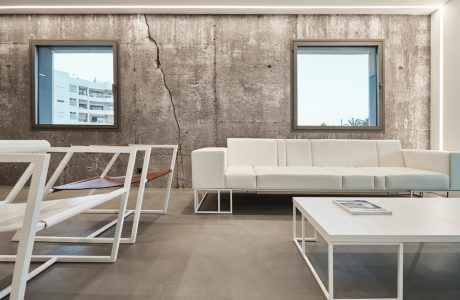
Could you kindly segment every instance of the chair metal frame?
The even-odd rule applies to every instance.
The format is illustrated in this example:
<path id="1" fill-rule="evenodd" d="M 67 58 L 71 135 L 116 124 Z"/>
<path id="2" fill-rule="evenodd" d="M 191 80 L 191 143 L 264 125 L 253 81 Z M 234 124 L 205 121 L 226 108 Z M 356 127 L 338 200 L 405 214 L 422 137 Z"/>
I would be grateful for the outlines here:
<path id="1" fill-rule="evenodd" d="M 41 203 L 45 196 L 45 183 L 49 164 L 50 154 L 16 154 L 0 153 L 0 162 L 15 163 L 31 163 L 2 203 L 12 203 L 30 177 L 31 179 L 21 234 L 18 238 L 19 243 L 17 255 L 0 255 L 0 262 L 15 262 L 12 284 L 0 292 L 0 299 L 10 294 L 10 300 L 20 300 L 24 298 L 27 281 L 31 279 L 57 262 L 78 262 L 111 263 L 116 261 L 121 240 L 122 227 L 127 205 L 137 151 L 137 148 L 95 146 L 91 147 L 74 147 L 73 152 L 98 153 L 121 153 L 129 155 L 124 186 L 111 193 L 115 196 L 107 201 L 120 198 L 120 203 L 114 236 L 111 240 L 112 245 L 110 255 L 34 255 L 32 252 L 37 232 L 46 228 L 47 224 L 39 221 Z M 31 261 L 44 263 L 30 272 L 29 271 Z M 64 222 L 67 218 L 59 222 Z M 80 241 L 85 243 L 88 241 Z"/>
<path id="2" fill-rule="evenodd" d="M 134 214 L 134 218 L 130 236 L 121 238 L 120 242 L 125 243 L 132 244 L 136 242 L 138 229 L 140 221 L 141 214 L 167 214 L 177 153 L 178 149 L 178 145 L 139 145 L 131 144 L 127 146 L 117 146 L 115 147 L 135 149 L 138 152 L 144 152 L 141 176 L 137 195 L 136 204 L 134 209 L 127 209 L 124 214 L 123 220 Z M 153 148 L 154 149 L 168 149 L 172 150 L 172 155 L 170 163 L 170 167 L 171 171 L 168 175 L 168 181 L 162 209 L 152 210 L 142 209 L 145 188 Z M 104 232 L 108 230 L 120 221 L 116 218 L 85 237 L 44 236 L 37 236 L 35 241 L 40 242 L 85 243 L 112 243 L 114 238 L 98 237 Z M 45 186 L 45 196 L 53 192 L 52 187 L 64 170 L 68 163 L 75 153 L 88 153 L 87 149 L 91 149 L 92 146 L 73 146 L 69 147 L 52 147 L 50 152 L 55 153 L 65 153 L 65 155 Z M 118 158 L 120 153 L 115 153 L 99 177 L 103 178 L 106 177 Z M 118 209 L 93 209 L 86 212 L 92 214 L 118 214 Z M 90 190 L 89 194 L 93 194 L 96 190 Z"/>

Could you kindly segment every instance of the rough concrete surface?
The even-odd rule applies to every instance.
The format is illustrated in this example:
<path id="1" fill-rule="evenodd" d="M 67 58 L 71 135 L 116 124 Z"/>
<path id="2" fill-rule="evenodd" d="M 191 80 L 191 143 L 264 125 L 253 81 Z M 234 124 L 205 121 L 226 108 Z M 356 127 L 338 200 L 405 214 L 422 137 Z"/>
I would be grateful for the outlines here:
<path id="1" fill-rule="evenodd" d="M 124 244 L 120 246 L 118 260 L 114 263 L 57 263 L 30 281 L 27 286 L 26 300 L 269 300 L 322 300 L 326 299 L 292 240 L 292 195 L 270 195 L 234 194 L 234 215 L 194 215 L 193 210 L 193 192 L 187 189 L 175 189 L 172 193 L 168 215 L 142 215 L 137 242 L 131 245 Z M 335 294 L 338 299 L 394 298 L 396 294 L 397 272 L 396 246 L 335 246 L 334 271 Z M 460 247 L 459 243 L 447 244 L 416 244 L 406 243 L 404 247 L 404 300 L 460 300 Z M 39 233 L 45 235 L 86 236 L 115 217 L 108 215 L 84 214 Z M 110 251 L 110 245 L 71 245 L 36 243 L 33 253 L 40 254 L 107 255 Z M 327 284 L 327 245 L 321 238 L 319 243 L 308 243 L 308 254 L 320 277 Z M 161 206 L 164 190 L 147 188 L 145 193 L 144 208 L 155 209 Z M 14 254 L 18 244 L 10 241 L 14 233 L 0 233 L 0 254 Z M 13 268 L 12 263 L 0 263 L 0 290 L 10 285 Z M 214 194 L 208 198 L 203 205 L 210 209 L 215 208 L 217 199 Z M 125 223 L 123 236 L 129 236 L 132 223 L 131 216 Z M 130 207 L 134 207 L 137 190 L 133 190 L 130 197 Z M 0 195 L 4 196 L 10 191 L 0 186 Z M 64 192 L 55 195 L 62 198 L 75 193 Z M 311 234 L 312 226 L 306 223 L 307 235 Z M 109 237 L 113 236 L 113 229 L 103 235 Z M 117 200 L 108 206 L 116 209 Z M 228 204 L 226 196 L 223 203 Z"/>
<path id="2" fill-rule="evenodd" d="M 225 15 L 219 16 L 201 15 L 7 15 L 0 17 L 0 139 L 46 139 L 56 146 L 75 144 L 153 143 L 178 143 L 180 147 L 176 176 L 176 187 L 187 187 L 191 185 L 190 153 L 194 149 L 207 146 L 225 146 L 227 137 L 312 138 L 327 138 L 400 139 L 405 148 L 429 148 L 430 66 L 430 16 L 380 15 Z M 290 51 L 292 39 L 385 39 L 385 133 L 325 133 L 306 131 L 292 131 L 290 121 Z M 121 104 L 121 132 L 74 131 L 30 131 L 30 39 L 115 39 L 120 41 L 119 68 L 119 100 Z M 88 161 L 81 159 L 76 161 L 74 171 L 66 173 L 62 180 L 82 178 L 101 169 L 108 158 L 100 156 L 91 170 Z M 17 173 L 16 167 L 10 167 L 7 177 L 4 171 L 1 178 L 5 184 Z M 160 153 L 155 163 L 165 164 L 167 157 L 165 153 Z M 58 162 L 53 159 L 52 168 Z"/>

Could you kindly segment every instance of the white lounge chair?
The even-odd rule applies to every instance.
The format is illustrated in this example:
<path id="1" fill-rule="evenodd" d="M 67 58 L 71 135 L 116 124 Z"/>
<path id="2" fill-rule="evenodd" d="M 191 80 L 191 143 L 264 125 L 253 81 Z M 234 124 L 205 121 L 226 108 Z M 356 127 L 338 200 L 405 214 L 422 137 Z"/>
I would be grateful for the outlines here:
<path id="1" fill-rule="evenodd" d="M 51 149 L 47 141 L 0 141 L 0 162 L 7 163 L 29 163 L 29 166 L 5 200 L 0 203 L 0 231 L 12 231 L 21 230 L 17 255 L 0 255 L 0 262 L 15 262 L 15 266 L 12 285 L 0 291 L 0 299 L 9 294 L 11 300 L 23 299 L 25 291 L 26 282 L 56 262 L 114 262 L 117 258 L 123 224 L 136 157 L 137 149 L 133 147 L 116 147 L 92 146 L 90 150 L 86 147 L 74 149 L 92 153 L 116 153 L 129 155 L 126 174 L 122 187 L 106 193 L 41 202 L 45 193 L 45 185 L 50 155 L 46 153 Z M 57 224 L 109 201 L 120 198 L 120 203 L 114 236 L 109 242 L 113 244 L 109 255 L 32 255 L 32 251 L 36 232 Z M 26 203 L 13 203 L 29 178 L 32 178 Z M 44 263 L 29 273 L 30 260 L 44 262 Z"/>
<path id="2" fill-rule="evenodd" d="M 134 209 L 127 209 L 124 215 L 124 218 L 134 214 L 134 218 L 130 236 L 121 238 L 120 243 L 135 243 L 141 214 L 166 214 L 168 207 L 178 147 L 177 145 L 140 145 L 131 144 L 115 146 L 111 148 L 123 150 L 128 148 L 144 153 L 142 164 L 142 170 L 141 174 L 132 176 L 131 183 L 139 183 L 139 188 Z M 126 176 L 120 176 L 114 177 L 108 176 L 109 172 L 114 165 L 120 154 L 115 152 L 100 176 L 86 179 L 62 185 L 54 186 L 57 180 L 74 155 L 80 153 L 91 153 L 94 148 L 99 148 L 102 146 L 73 146 L 69 147 L 54 147 L 50 149 L 50 153 L 66 153 L 47 183 L 45 189 L 45 195 L 55 192 L 67 190 L 89 190 L 90 195 L 97 189 L 112 188 L 122 186 Z M 145 187 L 147 182 L 154 180 L 166 175 L 168 176 L 167 187 L 164 197 L 163 207 L 161 209 L 151 210 L 142 209 Z M 98 236 L 115 225 L 118 219 L 115 219 L 85 237 L 43 236 L 37 236 L 35 241 L 44 242 L 66 242 L 107 243 L 112 243 L 113 238 L 99 237 Z M 153 172 L 149 172 L 150 161 L 153 149 L 172 150 L 170 166 Z M 117 209 L 91 209 L 84 213 L 109 214 L 119 213 Z"/>

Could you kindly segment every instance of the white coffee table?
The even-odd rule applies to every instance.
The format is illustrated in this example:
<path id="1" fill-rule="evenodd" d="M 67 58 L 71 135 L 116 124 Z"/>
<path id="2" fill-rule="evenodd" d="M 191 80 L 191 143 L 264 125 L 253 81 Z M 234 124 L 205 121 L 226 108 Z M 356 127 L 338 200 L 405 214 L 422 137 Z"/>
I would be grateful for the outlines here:
<path id="1" fill-rule="evenodd" d="M 394 245 L 398 247 L 397 288 L 397 299 L 403 299 L 403 243 L 410 242 L 420 243 L 424 242 L 431 243 L 460 242 L 460 199 L 449 198 L 343 198 L 317 197 L 313 198 L 295 197 L 293 201 L 293 239 L 327 299 L 334 299 L 334 290 L 333 261 L 334 245 Z M 328 288 L 324 285 L 306 254 L 308 250 L 307 243 L 317 241 L 317 234 L 321 235 L 328 244 Z M 333 203 L 334 199 L 365 199 L 391 211 L 393 215 L 352 215 Z M 314 237 L 306 237 L 305 222 L 310 223 L 314 229 Z M 297 211 L 301 212 L 301 236 L 297 237 Z"/>

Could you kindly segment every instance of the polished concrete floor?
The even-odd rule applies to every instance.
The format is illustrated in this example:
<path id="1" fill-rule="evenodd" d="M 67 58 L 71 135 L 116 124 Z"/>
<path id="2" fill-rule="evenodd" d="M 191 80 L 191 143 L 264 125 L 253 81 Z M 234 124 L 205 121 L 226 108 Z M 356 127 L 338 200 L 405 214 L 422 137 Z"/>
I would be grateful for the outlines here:
<path id="1" fill-rule="evenodd" d="M 175 190 L 172 195 L 169 214 L 160 216 L 144 216 L 141 221 L 138 242 L 132 245 L 121 245 L 118 261 L 110 264 L 58 263 L 28 283 L 26 295 L 27 299 L 185 299 L 326 299 L 292 241 L 292 205 L 290 196 L 241 194 L 234 195 L 234 215 L 194 215 L 193 210 L 193 194 L 191 190 Z M 453 244 L 407 244 L 405 248 L 405 299 L 460 299 L 460 246 Z M 396 258 L 395 249 L 391 247 L 379 248 L 371 247 L 359 248 L 341 247 L 335 256 L 335 269 L 336 297 L 344 298 L 394 297 L 396 293 Z M 81 235 L 88 233 L 109 217 L 101 215 L 83 215 L 58 226 L 48 229 L 45 234 Z M 39 243 L 35 249 L 35 253 L 108 253 L 109 249 L 107 245 L 90 246 L 54 245 Z M 311 247 L 311 257 L 322 278 L 326 281 L 327 257 L 325 244 L 321 241 Z M 145 206 L 150 208 L 157 207 L 161 200 L 163 190 L 147 189 Z M 11 233 L 0 234 L 0 249 L 2 253 L 14 254 L 16 244 L 10 241 Z M 0 267 L 0 289 L 8 285 L 11 279 L 12 265 L 2 263 Z M 215 198 L 210 197 L 204 205 L 211 207 L 215 205 Z M 125 227 L 127 233 L 132 222 L 129 218 Z"/>

